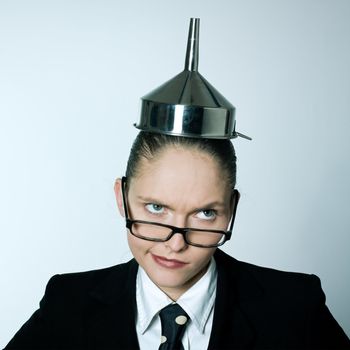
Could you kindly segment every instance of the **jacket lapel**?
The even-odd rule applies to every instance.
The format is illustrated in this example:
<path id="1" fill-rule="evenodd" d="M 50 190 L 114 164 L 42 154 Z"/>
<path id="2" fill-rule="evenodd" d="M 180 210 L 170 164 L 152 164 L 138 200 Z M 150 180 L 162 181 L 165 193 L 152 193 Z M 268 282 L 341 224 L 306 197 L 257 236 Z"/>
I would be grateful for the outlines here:
<path id="1" fill-rule="evenodd" d="M 138 266 L 134 259 L 128 263 L 123 265 L 108 276 L 96 289 L 91 292 L 91 308 L 87 311 L 85 328 L 86 330 L 86 349 L 139 349 L 135 326 L 136 304 L 136 300 L 135 296 L 136 290 L 136 277 Z"/>
<path id="2" fill-rule="evenodd" d="M 253 348 L 256 335 L 254 328 L 249 319 L 249 314 L 258 306 L 257 302 L 261 299 L 262 293 L 261 287 L 250 274 L 240 272 L 239 262 L 219 250 L 215 254 L 215 259 L 217 263 L 218 272 L 217 291 L 215 304 L 213 324 L 208 349 L 212 350 L 217 349 L 249 349 Z"/>
<path id="3" fill-rule="evenodd" d="M 84 349 L 122 349 L 139 350 L 135 325 L 136 305 L 136 277 L 138 266 L 134 259 L 126 264 L 120 265 L 95 289 L 90 293 L 91 299 L 91 305 L 84 316 L 85 324 L 86 343 Z M 230 257 L 218 249 L 215 255 L 218 271 L 217 293 L 215 304 L 213 324 L 208 349 L 212 350 L 223 349 L 251 349 L 254 345 L 256 334 L 250 319 L 258 308 L 263 294 L 261 288 L 254 278 L 246 271 L 242 272 L 238 261 Z"/>

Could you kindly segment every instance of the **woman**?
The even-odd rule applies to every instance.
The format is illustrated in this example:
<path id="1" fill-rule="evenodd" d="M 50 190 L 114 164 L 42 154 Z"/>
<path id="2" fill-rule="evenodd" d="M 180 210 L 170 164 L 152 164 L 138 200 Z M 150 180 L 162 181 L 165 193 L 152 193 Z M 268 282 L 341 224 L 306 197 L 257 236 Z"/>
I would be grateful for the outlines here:
<path id="1" fill-rule="evenodd" d="M 179 118 L 179 108 L 168 102 L 166 108 L 157 91 L 144 99 L 142 117 L 139 127 L 144 130 L 138 134 L 130 153 L 125 177 L 116 181 L 115 192 L 118 208 L 126 220 L 128 242 L 134 258 L 127 263 L 100 270 L 55 276 L 49 282 L 39 308 L 5 348 L 8 349 L 225 349 L 350 349 L 350 341 L 327 309 L 319 280 L 316 276 L 276 271 L 240 262 L 220 251 L 217 247 L 225 243 L 231 236 L 239 194 L 236 188 L 236 157 L 232 143 L 223 133 L 234 134 L 233 112 L 224 114 L 229 120 L 230 129 L 224 128 L 218 138 L 207 134 L 219 132 L 204 117 L 213 110 L 207 111 L 208 103 L 181 105 L 181 132 L 177 137 L 175 131 Z M 223 107 L 219 106 L 215 116 L 220 118 Z M 161 95 L 169 88 L 169 84 L 161 89 Z M 192 78 L 187 76 L 186 85 Z"/>
<path id="2" fill-rule="evenodd" d="M 157 349 L 161 341 L 161 322 L 159 314 L 164 307 L 175 302 L 182 307 L 187 324 L 181 339 L 184 349 L 348 349 L 349 341 L 324 304 L 324 296 L 317 277 L 276 271 L 236 261 L 216 248 L 230 238 L 238 194 L 234 189 L 236 172 L 235 152 L 230 140 L 204 140 L 147 133 L 142 131 L 136 139 L 130 155 L 125 178 L 116 180 L 115 190 L 118 207 L 122 215 L 126 217 L 128 242 L 135 259 L 127 263 L 102 270 L 53 277 L 48 285 L 40 308 L 22 328 L 5 349 Z M 197 228 L 189 231 L 183 227 Z"/>

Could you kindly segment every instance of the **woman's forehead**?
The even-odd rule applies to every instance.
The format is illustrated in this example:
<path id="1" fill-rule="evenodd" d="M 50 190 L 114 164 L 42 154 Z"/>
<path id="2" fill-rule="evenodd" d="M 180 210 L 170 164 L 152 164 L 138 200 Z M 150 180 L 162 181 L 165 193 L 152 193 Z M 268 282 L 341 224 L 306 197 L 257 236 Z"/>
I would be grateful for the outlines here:
<path id="1" fill-rule="evenodd" d="M 196 149 L 173 146 L 170 146 L 157 153 L 152 159 L 141 158 L 140 165 L 137 178 L 141 178 L 157 176 L 159 177 L 164 176 L 164 180 L 170 179 L 173 181 L 176 179 L 181 179 L 184 175 L 188 182 L 195 180 L 199 180 L 210 177 L 214 180 L 219 177 L 220 169 L 218 162 L 210 155 L 205 152 Z M 200 176 L 206 174 L 208 176 Z"/>
<path id="2" fill-rule="evenodd" d="M 194 147 L 181 145 L 168 145 L 162 149 L 155 152 L 153 156 L 148 159 L 144 157 L 141 157 L 141 167 L 146 168 L 146 171 L 150 171 L 155 170 L 158 168 L 170 166 L 170 167 L 174 168 L 174 165 L 182 164 L 189 160 L 195 161 L 197 166 L 201 167 L 216 168 L 220 168 L 218 161 L 210 154 L 207 151 L 199 149 L 198 147 Z"/>
<path id="3" fill-rule="evenodd" d="M 194 202 L 212 201 L 221 202 L 226 199 L 227 189 L 227 182 L 226 177 L 223 177 L 219 167 L 218 162 L 206 153 L 194 150 L 188 150 L 173 147 L 163 151 L 157 158 L 151 160 L 143 159 L 142 164 L 139 169 L 137 176 L 130 180 L 130 190 L 136 196 L 148 198 L 163 199 L 167 201 L 177 200 L 179 201 L 188 200 L 192 198 Z"/>

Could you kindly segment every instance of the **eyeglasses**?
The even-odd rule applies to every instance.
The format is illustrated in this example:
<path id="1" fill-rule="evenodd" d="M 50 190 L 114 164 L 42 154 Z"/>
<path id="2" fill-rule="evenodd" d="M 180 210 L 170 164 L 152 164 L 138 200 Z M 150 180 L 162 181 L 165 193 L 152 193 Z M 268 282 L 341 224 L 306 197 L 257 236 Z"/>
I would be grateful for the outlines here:
<path id="1" fill-rule="evenodd" d="M 127 227 L 132 235 L 144 240 L 158 242 L 164 242 L 170 240 L 173 235 L 177 233 L 181 234 L 188 245 L 205 248 L 217 247 L 222 245 L 231 238 L 238 200 L 239 200 L 239 192 L 234 189 L 233 196 L 233 211 L 229 229 L 228 231 L 220 230 L 210 230 L 195 228 L 182 228 L 170 225 L 160 223 L 141 220 L 132 220 L 129 218 L 126 200 L 125 189 L 127 180 L 125 176 L 122 179 L 122 195 Z"/>

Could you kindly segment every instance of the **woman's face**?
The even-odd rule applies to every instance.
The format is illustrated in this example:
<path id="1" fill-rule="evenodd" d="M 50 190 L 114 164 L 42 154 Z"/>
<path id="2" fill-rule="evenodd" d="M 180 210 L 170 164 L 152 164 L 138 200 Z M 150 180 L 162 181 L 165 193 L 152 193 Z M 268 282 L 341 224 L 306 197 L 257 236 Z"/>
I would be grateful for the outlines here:
<path id="1" fill-rule="evenodd" d="M 232 191 L 229 187 L 225 176 L 221 173 L 216 161 L 206 153 L 172 146 L 167 148 L 151 161 L 144 159 L 136 177 L 128 180 L 127 202 L 131 219 L 157 222 L 180 227 L 191 227 L 209 229 L 227 230 L 231 215 L 231 207 L 230 203 Z M 132 253 L 139 264 L 145 271 L 153 282 L 171 298 L 176 300 L 199 279 L 206 271 L 209 262 L 216 248 L 200 248 L 186 244 L 182 235 L 177 233 L 168 242 L 154 242 L 143 240 L 134 236 L 128 232 L 128 242 Z M 115 186 L 118 205 L 123 216 L 120 179 Z"/>

